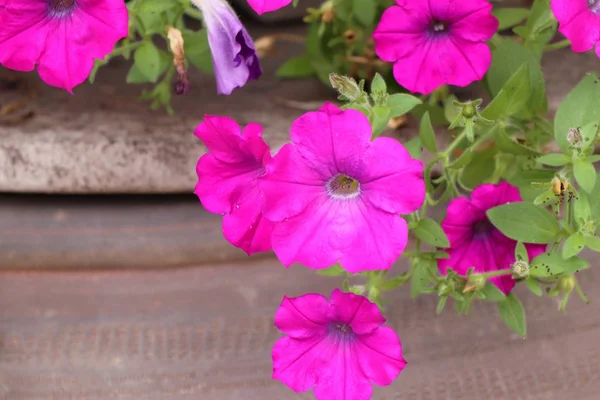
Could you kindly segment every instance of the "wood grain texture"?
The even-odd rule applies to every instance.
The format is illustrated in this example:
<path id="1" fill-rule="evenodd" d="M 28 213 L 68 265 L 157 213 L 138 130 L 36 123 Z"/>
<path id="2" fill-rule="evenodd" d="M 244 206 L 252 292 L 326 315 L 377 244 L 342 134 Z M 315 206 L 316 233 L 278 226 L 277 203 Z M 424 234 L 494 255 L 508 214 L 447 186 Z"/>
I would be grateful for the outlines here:
<path id="1" fill-rule="evenodd" d="M 317 277 L 313 272 L 301 267 L 286 269 L 274 261 L 265 259 L 242 263 L 160 271 L 88 272 L 0 272 L 0 400 L 96 400 L 119 399 L 152 400 L 289 400 L 312 399 L 312 393 L 295 394 L 271 378 L 270 349 L 280 333 L 273 326 L 272 317 L 283 295 L 294 296 L 313 291 L 326 294 L 340 282 L 335 278 Z M 459 318 L 448 309 L 442 316 L 435 316 L 436 297 L 428 296 L 410 300 L 407 287 L 393 294 L 385 314 L 402 340 L 408 367 L 390 387 L 375 389 L 374 400 L 506 399 L 529 400 L 598 399 L 600 372 L 597 367 L 600 360 L 600 303 L 595 300 L 600 275 L 595 264 L 581 275 L 583 287 L 594 301 L 588 306 L 573 297 L 566 316 L 558 312 L 556 302 L 518 290 L 528 314 L 528 339 L 522 339 L 506 329 L 492 305 L 477 303 L 471 315 Z M 406 266 L 402 263 L 395 266 L 394 273 L 400 273 Z"/>

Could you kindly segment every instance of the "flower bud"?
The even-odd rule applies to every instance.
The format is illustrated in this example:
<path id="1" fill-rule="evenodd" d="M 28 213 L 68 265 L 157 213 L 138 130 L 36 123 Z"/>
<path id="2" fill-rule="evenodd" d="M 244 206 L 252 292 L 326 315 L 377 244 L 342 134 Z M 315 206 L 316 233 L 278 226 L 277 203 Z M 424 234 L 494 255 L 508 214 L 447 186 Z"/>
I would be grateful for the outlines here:
<path id="1" fill-rule="evenodd" d="M 570 145 L 574 147 L 579 147 L 583 142 L 583 137 L 581 133 L 579 128 L 573 128 L 568 131 L 567 135 L 567 139 Z"/>
<path id="2" fill-rule="evenodd" d="M 346 76 L 338 75 L 332 72 L 329 76 L 330 82 L 333 88 L 337 89 L 340 94 L 346 97 L 350 100 L 354 100 L 358 98 L 362 95 L 362 91 L 354 79 Z"/>
<path id="3" fill-rule="evenodd" d="M 483 276 L 479 274 L 471 274 L 468 278 L 462 293 L 465 293 L 472 292 L 480 290 L 484 287 L 486 282 L 486 278 Z"/>
<path id="4" fill-rule="evenodd" d="M 272 53 L 276 39 L 273 35 L 268 35 L 260 37 L 254 41 L 255 49 L 259 57 L 259 58 L 263 58 L 268 55 Z"/>
<path id="5" fill-rule="evenodd" d="M 330 10 L 325 10 L 321 16 L 321 21 L 324 23 L 328 23 L 332 21 L 335 17 L 336 14 L 335 13 L 333 10 L 329 9 Z"/>
<path id="6" fill-rule="evenodd" d="M 526 261 L 522 260 L 518 260 L 512 265 L 513 273 L 513 278 L 517 279 L 520 278 L 526 278 L 529 274 L 530 267 L 528 263 Z"/>
<path id="7" fill-rule="evenodd" d="M 476 114 L 477 111 L 475 107 L 474 107 L 472 103 L 468 103 L 466 104 L 465 104 L 462 110 L 462 115 L 466 118 L 473 118 Z"/>
<path id="8" fill-rule="evenodd" d="M 438 296 L 442 297 L 447 296 L 452 292 L 452 287 L 446 283 L 441 283 L 438 287 Z"/>
<path id="9" fill-rule="evenodd" d="M 559 279 L 556 288 L 561 291 L 566 293 L 570 293 L 576 286 L 577 282 L 576 283 L 576 278 L 572 275 L 568 275 L 560 278 Z"/>

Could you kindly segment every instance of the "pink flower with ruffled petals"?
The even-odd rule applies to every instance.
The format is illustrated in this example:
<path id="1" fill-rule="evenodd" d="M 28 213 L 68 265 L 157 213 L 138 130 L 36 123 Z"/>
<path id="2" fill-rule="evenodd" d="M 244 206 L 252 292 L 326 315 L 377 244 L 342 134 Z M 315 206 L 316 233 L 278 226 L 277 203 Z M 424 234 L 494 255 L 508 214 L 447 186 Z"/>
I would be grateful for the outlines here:
<path id="1" fill-rule="evenodd" d="M 571 49 L 575 52 L 586 52 L 593 49 L 595 45 L 596 53 L 600 58 L 600 0 L 551 0 L 551 9 L 559 24 L 558 31 L 571 41 Z"/>
<path id="2" fill-rule="evenodd" d="M 274 11 L 284 7 L 290 4 L 293 0 L 247 0 L 249 5 L 259 14 L 262 14 L 268 12 Z"/>
<path id="3" fill-rule="evenodd" d="M 0 64 L 10 69 L 21 71 L 32 71 L 36 65 L 39 75 L 47 84 L 65 89 L 72 94 L 72 88 L 84 81 L 89 75 L 94 65 L 94 59 L 102 59 L 111 51 L 118 40 L 128 36 L 128 12 L 123 0 L 11 0 L 0 7 Z"/>
<path id="4" fill-rule="evenodd" d="M 364 114 L 354 110 L 343 111 L 327 102 L 319 111 L 306 113 L 293 123 L 291 129 L 292 142 L 283 146 L 267 167 L 267 173 L 259 181 L 265 197 L 264 215 L 270 220 L 277 222 L 272 238 L 273 249 L 281 262 L 288 267 L 296 261 L 314 269 L 326 268 L 338 262 L 349 272 L 388 269 L 404 250 L 408 234 L 407 223 L 398 215 L 412 213 L 423 204 L 425 193 L 421 162 L 412 158 L 406 149 L 396 140 L 389 138 L 378 138 L 371 141 L 372 128 Z"/>
<path id="5" fill-rule="evenodd" d="M 504 236 L 489 220 L 485 214 L 488 209 L 507 203 L 522 201 L 518 188 L 505 182 L 496 185 L 490 184 L 481 185 L 473 190 L 470 200 L 464 197 L 460 197 L 451 201 L 447 209 L 447 215 L 441 225 L 450 242 L 450 248 L 446 250 L 451 257 L 447 259 L 438 259 L 438 266 L 440 270 L 444 275 L 449 267 L 461 275 L 465 275 L 470 268 L 474 266 L 474 271 L 482 273 L 511 268 L 511 264 L 515 262 L 514 254 L 517 241 Z M 509 275 L 505 275 L 498 277 L 493 277 L 489 280 L 507 295 L 515 285 L 515 280 Z M 532 244 L 525 244 L 530 259 L 544 252 L 546 245 Z"/>
<path id="6" fill-rule="evenodd" d="M 343 293 L 337 289 L 332 292 L 330 302 L 321 294 L 308 294 L 294 298 L 285 297 L 275 315 L 275 326 L 287 336 L 279 339 L 274 346 L 272 353 L 273 361 L 273 378 L 279 380 L 296 392 L 303 392 L 314 388 L 314 393 L 317 400 L 365 400 L 371 398 L 372 391 L 371 382 L 381 386 L 389 385 L 399 374 L 406 365 L 406 361 L 402 358 L 402 347 L 398 336 L 390 327 L 382 326 L 386 321 L 375 304 L 364 297 L 349 293 Z"/>
<path id="7" fill-rule="evenodd" d="M 393 73 L 397 82 L 412 92 L 427 94 L 441 86 L 448 84 L 463 87 L 475 81 L 483 78 L 491 63 L 491 51 L 485 42 L 491 38 L 498 28 L 498 21 L 491 13 L 492 5 L 486 0 L 396 0 L 397 5 L 390 7 L 383 13 L 380 22 L 373 35 L 377 55 L 384 61 L 394 62 Z"/>
<path id="8" fill-rule="evenodd" d="M 205 116 L 204 122 L 195 129 L 195 135 L 203 141 L 209 152 L 198 160 L 196 171 L 199 179 L 194 191 L 209 212 L 224 214 L 223 223 L 223 232 L 226 239 L 249 254 L 271 250 L 271 235 L 274 225 L 262 216 L 263 196 L 256 181 L 265 172 L 265 166 L 271 159 L 269 148 L 261 137 L 262 127 L 255 123 L 247 124 L 242 133 L 239 125 L 233 120 L 227 117 Z"/>

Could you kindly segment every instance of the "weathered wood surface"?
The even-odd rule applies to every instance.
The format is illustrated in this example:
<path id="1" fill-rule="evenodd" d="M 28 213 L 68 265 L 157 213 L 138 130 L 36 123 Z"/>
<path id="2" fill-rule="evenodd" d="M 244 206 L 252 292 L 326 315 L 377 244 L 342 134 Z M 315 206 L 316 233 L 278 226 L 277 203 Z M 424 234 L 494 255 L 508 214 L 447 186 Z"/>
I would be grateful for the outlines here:
<path id="1" fill-rule="evenodd" d="M 172 270 L 105 272 L 0 272 L 0 400 L 251 400 L 312 399 L 312 394 L 295 394 L 271 378 L 270 349 L 279 334 L 272 324 L 272 316 L 283 295 L 295 296 L 309 291 L 326 293 L 340 283 L 336 278 L 319 277 L 301 266 L 286 269 L 274 261 L 265 259 L 251 262 Z M 374 400 L 522 400 L 596 400 L 600 391 L 600 303 L 597 298 L 600 273 L 596 264 L 581 274 L 583 287 L 594 301 L 589 306 L 572 297 L 567 316 L 558 312 L 556 302 L 519 291 L 528 315 L 529 338 L 521 339 L 504 327 L 493 305 L 477 303 L 470 317 L 458 317 L 449 309 L 440 316 L 435 316 L 435 296 L 427 296 L 410 300 L 408 287 L 393 295 L 385 315 L 401 337 L 408 366 L 392 387 L 375 389 Z M 394 273 L 402 272 L 405 263 L 395 266 Z"/>

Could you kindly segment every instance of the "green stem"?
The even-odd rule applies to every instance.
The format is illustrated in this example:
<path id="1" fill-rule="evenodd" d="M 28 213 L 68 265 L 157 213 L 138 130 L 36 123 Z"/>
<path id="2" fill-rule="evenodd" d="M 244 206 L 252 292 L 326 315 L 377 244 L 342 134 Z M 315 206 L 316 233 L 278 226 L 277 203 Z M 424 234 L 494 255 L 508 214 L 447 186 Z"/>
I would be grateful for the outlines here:
<path id="1" fill-rule="evenodd" d="M 484 277 L 487 278 L 499 276 L 508 275 L 513 273 L 513 270 L 511 269 L 501 269 L 503 270 L 499 270 L 486 273 L 480 274 L 479 275 Z"/>
<path id="2" fill-rule="evenodd" d="M 559 49 L 564 48 L 570 46 L 571 42 L 567 39 L 566 39 L 547 45 L 544 47 L 544 51 L 550 51 Z"/>
<path id="3" fill-rule="evenodd" d="M 580 298 L 587 304 L 591 303 L 590 302 L 589 298 L 585 295 L 580 286 L 578 282 L 576 282 L 576 284 L 575 288 Z"/>
<path id="4" fill-rule="evenodd" d="M 448 158 L 451 153 L 460 143 L 465 138 L 467 134 L 467 130 L 463 128 L 463 130 L 444 152 L 440 153 L 440 157 L 435 160 L 438 161 L 439 159 L 443 159 L 447 162 Z"/>

